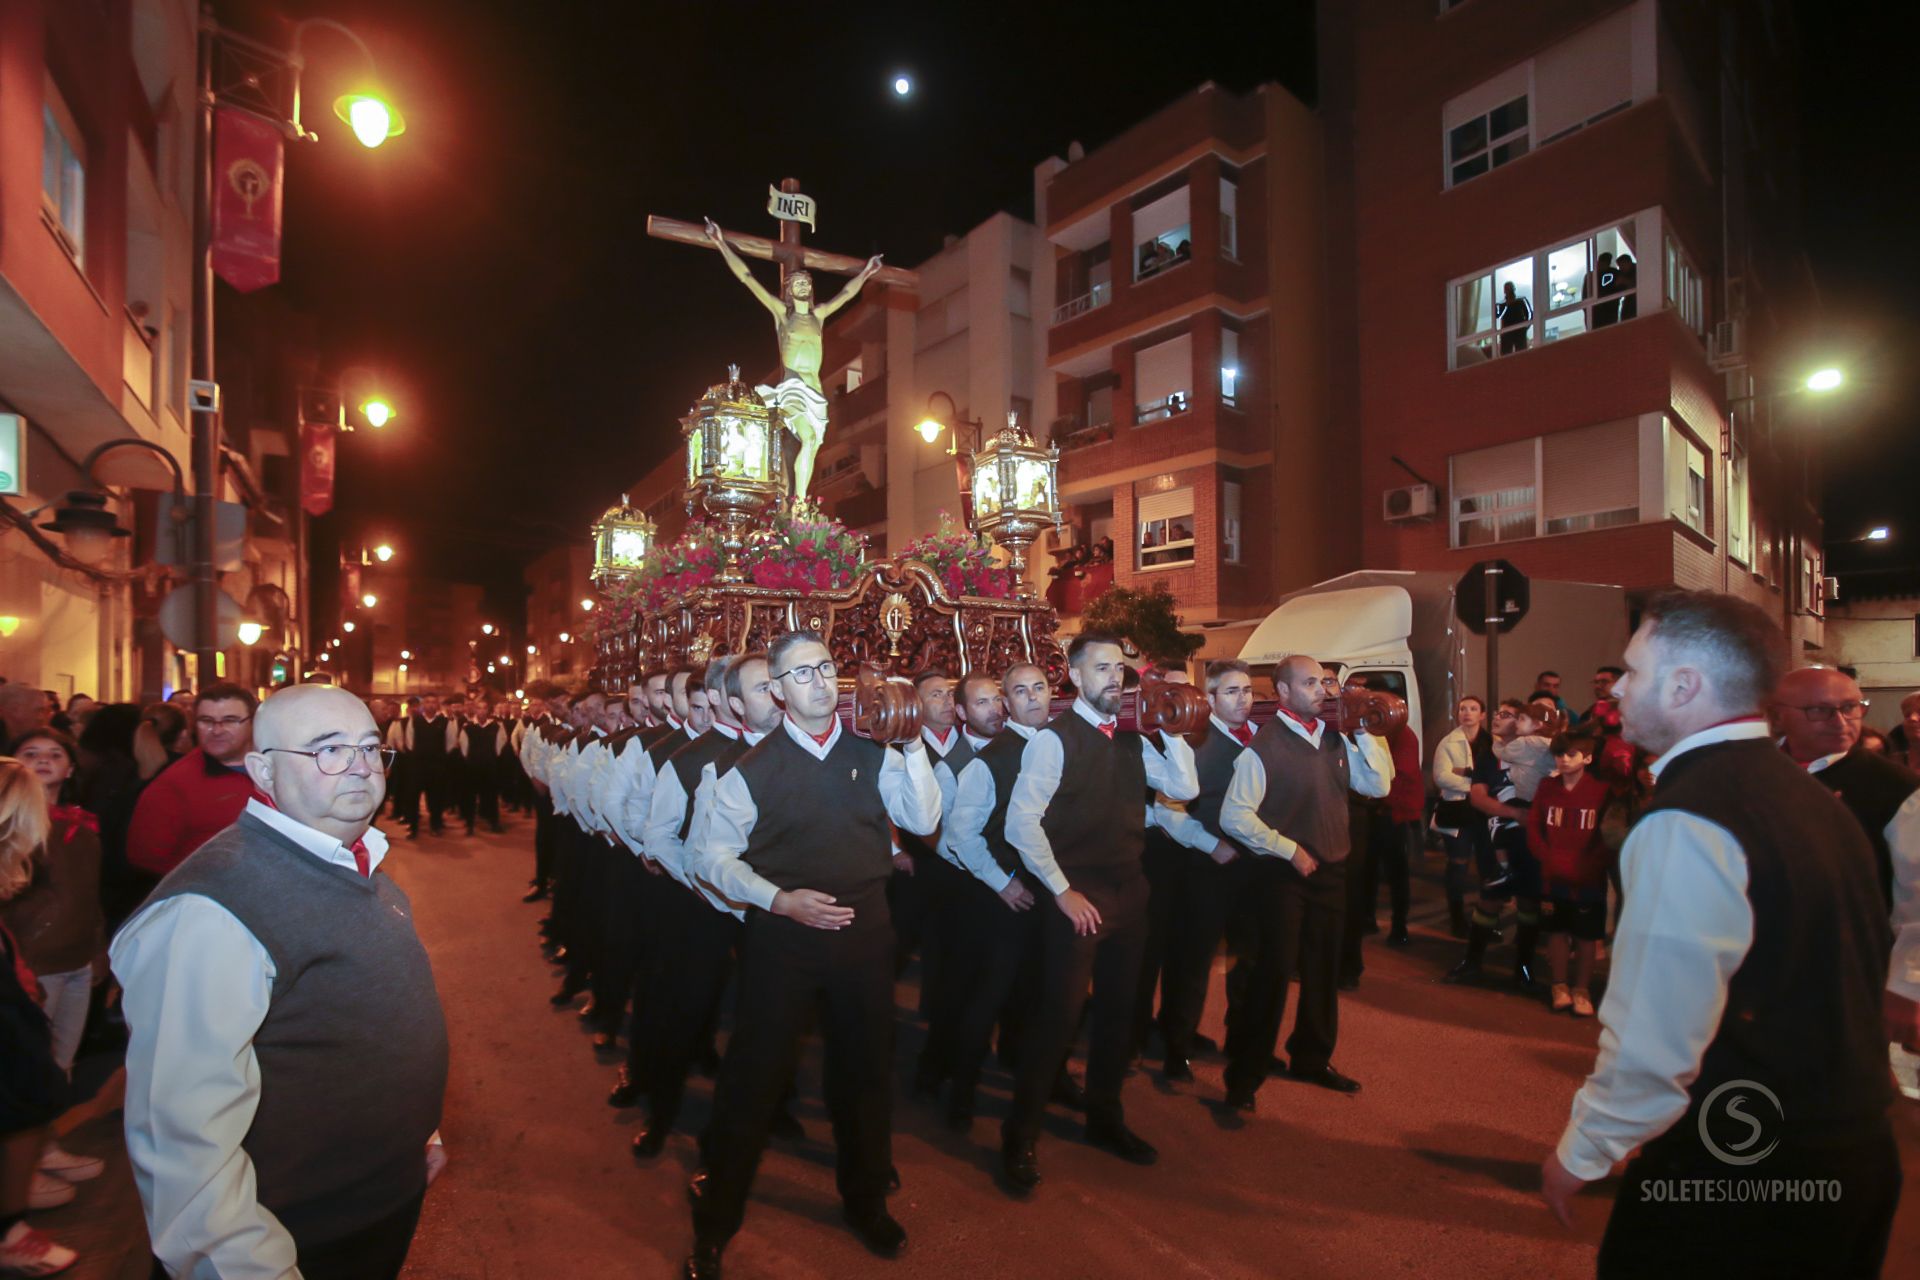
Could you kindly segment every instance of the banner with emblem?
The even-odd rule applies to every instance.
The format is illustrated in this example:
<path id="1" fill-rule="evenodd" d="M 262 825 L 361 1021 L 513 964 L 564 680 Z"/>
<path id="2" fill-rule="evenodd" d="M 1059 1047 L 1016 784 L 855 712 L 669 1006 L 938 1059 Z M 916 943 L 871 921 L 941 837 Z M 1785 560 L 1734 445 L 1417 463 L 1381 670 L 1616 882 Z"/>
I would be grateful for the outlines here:
<path id="1" fill-rule="evenodd" d="M 272 123 L 252 113 L 224 106 L 215 111 L 213 169 L 212 264 L 217 274 L 240 292 L 249 292 L 276 283 L 280 277 L 284 137 Z"/>
<path id="2" fill-rule="evenodd" d="M 813 198 L 798 192 L 784 192 L 769 184 L 767 212 L 779 220 L 803 223 L 810 229 L 814 231 L 817 206 Z"/>
<path id="3" fill-rule="evenodd" d="M 333 503 L 336 437 L 336 429 L 328 424 L 308 423 L 301 426 L 300 500 L 302 508 L 311 516 L 317 517 L 329 512 Z"/>

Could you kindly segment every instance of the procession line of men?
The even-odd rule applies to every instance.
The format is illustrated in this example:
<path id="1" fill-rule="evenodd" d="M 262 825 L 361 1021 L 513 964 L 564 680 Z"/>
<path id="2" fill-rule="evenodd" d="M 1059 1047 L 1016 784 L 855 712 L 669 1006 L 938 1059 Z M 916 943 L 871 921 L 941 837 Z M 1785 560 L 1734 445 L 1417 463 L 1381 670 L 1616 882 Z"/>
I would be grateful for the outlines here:
<path id="1" fill-rule="evenodd" d="M 1050 1100 L 1081 1107 L 1088 1143 L 1135 1163 L 1153 1164 L 1157 1150 L 1126 1124 L 1121 1086 L 1139 1046 L 1139 988 L 1160 978 L 1168 1076 L 1181 1079 L 1206 990 L 1205 973 L 1231 904 L 1249 917 L 1248 974 L 1229 1016 L 1229 1105 L 1246 1112 L 1271 1071 L 1291 982 L 1300 987 L 1285 1071 L 1342 1093 L 1360 1086 L 1334 1067 L 1350 792 L 1384 797 L 1394 768 L 1385 743 L 1364 733 L 1342 735 L 1320 718 L 1338 689 L 1315 660 L 1291 657 L 1276 671 L 1280 714 L 1255 733 L 1248 667 L 1229 661 L 1208 668 L 1211 722 L 1200 742 L 1118 726 L 1126 666 L 1117 638 L 1083 633 L 1067 651 L 1073 708 L 1055 717 L 1045 671 L 1022 662 L 999 676 L 921 676 L 922 736 L 898 748 L 855 736 L 837 718 L 838 670 L 820 636 L 805 631 L 784 634 L 766 650 L 648 675 L 623 698 L 553 696 L 518 746 L 537 798 L 535 895 L 551 885 L 550 945 L 566 973 L 555 1006 L 586 993 L 597 1047 L 609 1048 L 629 1017 L 628 1058 L 610 1104 L 647 1103 L 634 1155 L 657 1156 L 674 1128 L 688 1072 L 708 1051 L 730 975 L 736 988 L 731 1030 L 694 1186 L 692 1278 L 718 1276 L 767 1139 L 782 1126 L 803 1036 L 815 1024 L 825 1044 L 825 1097 L 839 1153 L 836 1178 L 848 1224 L 875 1253 L 893 1257 L 907 1238 L 885 1203 L 897 1180 L 891 1157 L 891 1068 L 898 922 L 920 942 L 928 1036 L 913 1078 L 919 1093 L 946 1087 L 948 1124 L 970 1129 L 981 1065 L 997 1024 L 1015 1087 L 1001 1136 L 1003 1186 L 1023 1196 L 1042 1181 L 1035 1145 Z M 1148 969 L 1149 891 L 1142 854 L 1150 827 L 1203 856 L 1200 918 Z M 1084 1095 L 1064 1072 L 1070 1048 L 1090 1011 Z"/>
<path id="2" fill-rule="evenodd" d="M 424 801 L 426 821 L 432 834 L 443 834 L 449 812 L 472 834 L 480 822 L 495 834 L 502 833 L 501 808 L 531 810 L 532 789 L 520 762 L 519 748 L 535 717 L 517 713 L 511 701 L 489 702 L 483 692 L 468 698 L 430 694 L 408 697 L 400 708 L 380 698 L 369 704 L 385 745 L 398 752 L 389 782 L 392 819 L 407 826 L 410 838 L 418 838 Z"/>

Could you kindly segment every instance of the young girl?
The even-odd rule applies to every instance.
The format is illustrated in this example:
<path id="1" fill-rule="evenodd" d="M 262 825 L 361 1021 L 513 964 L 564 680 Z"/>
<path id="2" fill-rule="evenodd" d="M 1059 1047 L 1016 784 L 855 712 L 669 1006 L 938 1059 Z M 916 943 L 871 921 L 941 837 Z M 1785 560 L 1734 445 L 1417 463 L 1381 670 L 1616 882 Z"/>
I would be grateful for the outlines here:
<path id="1" fill-rule="evenodd" d="M 1594 1015 L 1589 986 L 1599 943 L 1605 932 L 1609 856 L 1602 832 L 1602 818 L 1611 792 L 1607 785 L 1589 772 L 1596 743 L 1585 735 L 1561 734 L 1550 744 L 1558 773 L 1541 780 L 1526 821 L 1529 848 L 1540 865 L 1544 891 L 1543 929 L 1548 933 L 1548 962 L 1552 977 L 1550 1004 L 1555 1012 L 1570 1010 L 1576 1018 Z M 1573 940 L 1574 959 L 1570 990 L 1568 969 L 1569 938 Z"/>
<path id="2" fill-rule="evenodd" d="M 0 1272 L 49 1276 L 72 1266 L 78 1255 L 30 1227 L 24 1219 L 29 1207 L 49 1208 L 74 1198 L 71 1184 L 37 1172 L 46 1143 L 46 1127 L 64 1108 L 67 1096 L 64 1074 L 53 1060 L 48 1024 L 36 998 L 36 982 L 4 924 L 0 922 Z M 33 856 L 48 838 L 49 824 L 44 789 L 19 761 L 0 756 L 0 903 L 22 893 L 33 879 Z"/>

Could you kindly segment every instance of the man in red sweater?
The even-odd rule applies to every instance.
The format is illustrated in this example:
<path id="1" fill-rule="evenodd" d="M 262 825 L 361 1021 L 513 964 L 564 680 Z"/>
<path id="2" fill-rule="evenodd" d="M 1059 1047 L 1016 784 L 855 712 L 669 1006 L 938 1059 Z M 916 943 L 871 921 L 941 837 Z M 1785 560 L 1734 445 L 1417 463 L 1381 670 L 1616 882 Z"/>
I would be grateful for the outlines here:
<path id="1" fill-rule="evenodd" d="M 1570 1010 L 1577 1018 L 1594 1016 L 1589 985 L 1599 942 L 1604 935 L 1611 855 L 1601 835 L 1601 819 L 1611 793 L 1609 787 L 1589 771 L 1597 746 L 1591 735 L 1562 733 L 1550 744 L 1558 772 L 1541 780 L 1526 818 L 1529 849 L 1540 865 L 1543 888 L 1543 928 L 1548 934 L 1548 961 L 1552 976 L 1551 1007 L 1555 1012 Z M 1568 980 L 1569 939 L 1573 942 L 1574 959 L 1571 989 Z"/>
<path id="2" fill-rule="evenodd" d="M 242 762 L 252 747 L 252 720 L 257 703 L 254 694 L 236 684 L 218 681 L 201 690 L 195 700 L 193 717 L 199 745 L 154 778 L 140 795 L 128 832 L 127 857 L 133 867 L 154 876 L 164 876 L 216 833 L 236 821 L 254 789 Z"/>

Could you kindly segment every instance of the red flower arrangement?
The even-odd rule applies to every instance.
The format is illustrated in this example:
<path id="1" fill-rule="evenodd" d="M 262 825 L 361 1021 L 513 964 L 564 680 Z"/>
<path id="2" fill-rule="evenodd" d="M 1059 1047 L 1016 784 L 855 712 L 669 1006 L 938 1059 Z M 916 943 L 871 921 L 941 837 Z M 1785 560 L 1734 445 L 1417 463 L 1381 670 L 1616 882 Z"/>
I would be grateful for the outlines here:
<path id="1" fill-rule="evenodd" d="M 959 529 L 948 513 L 941 511 L 938 531 L 910 542 L 900 553 L 900 558 L 921 561 L 931 569 L 950 595 L 1009 599 L 1015 593 L 1012 571 L 993 563 L 994 549 L 991 539 Z"/>
<path id="2" fill-rule="evenodd" d="M 865 559 L 865 538 L 835 521 L 823 517 L 799 518 L 784 512 L 773 515 L 767 524 L 749 535 L 741 563 L 752 584 L 765 588 L 800 591 L 826 590 L 850 586 Z"/>

